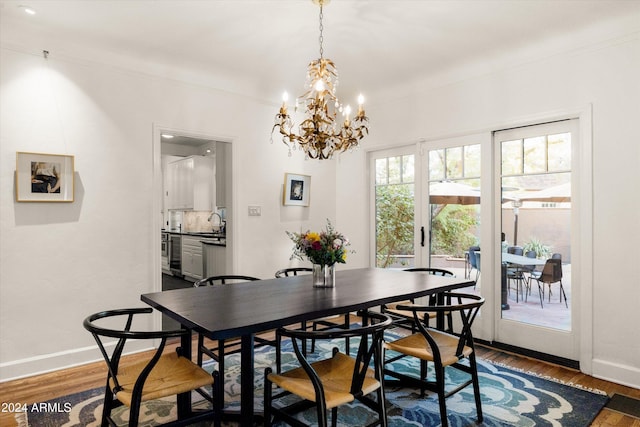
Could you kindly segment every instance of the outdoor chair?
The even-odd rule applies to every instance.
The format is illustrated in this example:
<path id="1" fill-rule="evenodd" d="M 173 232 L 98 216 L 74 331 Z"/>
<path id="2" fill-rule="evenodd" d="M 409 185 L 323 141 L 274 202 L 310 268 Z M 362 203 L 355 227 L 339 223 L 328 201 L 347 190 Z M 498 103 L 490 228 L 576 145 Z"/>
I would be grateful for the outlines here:
<path id="1" fill-rule="evenodd" d="M 384 330 L 391 324 L 392 320 L 384 314 L 369 312 L 363 314 L 362 326 L 354 326 L 350 329 L 337 329 L 317 331 L 305 331 L 285 329 L 278 329 L 277 334 L 282 337 L 290 338 L 296 358 L 300 366 L 282 373 L 274 373 L 270 367 L 265 369 L 264 400 L 264 426 L 271 426 L 274 421 L 281 421 L 296 426 L 307 425 L 295 418 L 296 414 L 307 409 L 315 408 L 317 419 L 312 425 L 323 427 L 328 425 L 327 411 L 331 409 L 331 426 L 337 426 L 338 407 L 357 400 L 377 413 L 377 421 L 368 425 L 387 425 L 384 388 L 382 383 L 383 373 L 383 358 L 382 347 Z M 308 360 L 302 352 L 301 345 L 307 340 L 326 340 L 343 339 L 347 337 L 357 338 L 359 342 L 357 354 L 352 357 L 334 348 L 331 356 L 315 361 Z M 375 399 L 368 395 L 376 393 Z M 296 395 L 299 399 L 292 399 L 292 395 Z"/>
<path id="2" fill-rule="evenodd" d="M 525 302 L 528 296 L 531 292 L 531 278 L 536 268 L 536 265 L 526 265 L 521 268 L 524 280 L 525 288 Z M 530 250 L 525 253 L 526 257 L 534 259 L 537 258 L 537 254 L 535 250 Z"/>
<path id="3" fill-rule="evenodd" d="M 157 331 L 132 331 L 133 320 L 153 312 L 150 308 L 121 309 L 101 312 L 88 316 L 83 323 L 84 328 L 90 332 L 95 339 L 108 367 L 101 426 L 116 425 L 111 416 L 112 410 L 123 405 L 130 407 L 128 426 L 138 426 L 142 402 L 197 391 L 213 404 L 213 409 L 194 412 L 183 414 L 178 410 L 178 420 L 163 424 L 163 426 L 185 425 L 206 420 L 213 420 L 216 426 L 220 425 L 221 396 L 219 387 L 218 372 L 211 374 L 181 355 L 180 347 L 174 352 L 163 353 L 168 339 L 189 336 L 191 332 L 187 330 Z M 149 340 L 148 346 L 152 347 L 152 341 L 160 340 L 157 349 L 148 357 L 134 363 L 124 363 L 121 357 L 128 340 Z M 121 321 L 122 327 L 113 329 L 98 324 L 103 323 L 112 325 L 115 318 Z M 202 389 L 209 386 L 213 388 L 212 395 Z M 115 346 L 111 346 L 113 338 L 117 339 Z M 100 321 L 109 317 L 108 323 Z M 153 411 L 151 404 L 147 410 Z"/>
<path id="4" fill-rule="evenodd" d="M 479 278 L 480 274 L 480 264 L 476 252 L 479 252 L 481 250 L 479 246 L 471 246 L 465 254 L 469 266 L 469 270 L 468 274 L 466 278 L 471 278 L 472 273 L 475 268 L 476 272 L 474 281 L 477 282 Z"/>
<path id="5" fill-rule="evenodd" d="M 551 302 L 551 285 L 555 283 L 560 283 L 560 304 L 562 301 L 563 296 L 564 298 L 566 307 L 568 308 L 568 303 L 565 291 L 562 282 L 562 263 L 561 259 L 555 259 L 551 258 L 546 261 L 542 271 L 539 275 L 534 275 L 530 278 L 537 281 L 541 306 L 543 309 L 544 291 L 544 285 L 546 284 L 549 290 L 548 302 Z"/>
<path id="6" fill-rule="evenodd" d="M 393 326 L 400 327 L 410 330 L 413 334 L 416 330 L 414 321 L 414 315 L 412 311 L 398 309 L 398 305 L 409 305 L 414 303 L 414 300 L 403 300 L 397 302 L 381 305 L 381 312 L 390 315 L 393 320 Z M 433 275 L 437 275 L 447 277 L 454 277 L 453 272 L 445 269 L 422 267 L 417 268 L 409 268 L 402 271 L 409 272 L 421 272 Z M 429 299 L 429 304 L 435 304 L 436 295 L 431 295 Z M 435 312 L 430 317 L 435 318 Z"/>
<path id="7" fill-rule="evenodd" d="M 516 267 L 507 267 L 507 279 L 509 283 L 512 281 L 516 283 L 516 302 L 519 302 L 519 295 L 522 295 L 522 299 L 524 300 L 525 287 L 526 285 L 525 281 L 524 270 L 520 265 Z M 507 248 L 507 252 L 511 254 L 523 256 L 524 254 L 523 248 L 519 246 L 511 246 Z M 508 289 L 510 293 L 511 287 L 509 284 Z"/>
<path id="8" fill-rule="evenodd" d="M 350 322 L 350 313 L 345 313 L 343 317 L 342 323 L 337 323 L 332 320 L 341 316 L 335 316 L 318 319 L 312 321 L 312 330 L 319 330 L 338 327 L 343 328 L 349 328 Z M 276 278 L 296 276 L 300 273 L 311 273 L 313 268 L 305 267 L 293 267 L 291 268 L 287 268 L 276 271 L 275 276 Z M 307 322 L 301 322 L 300 330 L 307 330 Z M 311 352 L 315 352 L 315 341 L 312 339 L 311 346 Z M 303 352 L 306 356 L 306 341 L 303 344 Z M 349 340 L 347 336 L 346 341 L 347 350 L 349 347 Z"/>
<path id="9" fill-rule="evenodd" d="M 446 407 L 446 398 L 458 392 L 472 383 L 476 407 L 477 419 L 480 424 L 483 419 L 474 344 L 471 327 L 475 318 L 484 302 L 484 298 L 476 294 L 445 293 L 443 304 L 435 306 L 399 306 L 398 309 L 412 310 L 419 332 L 385 344 L 386 353 L 395 352 L 400 355 L 391 354 L 385 361 L 385 375 L 399 379 L 401 384 L 419 388 L 423 397 L 426 389 L 432 390 L 438 394 L 439 406 L 442 426 L 448 426 Z M 455 316 L 459 315 L 461 326 L 455 333 L 448 333 L 431 327 L 428 322 L 431 313 L 450 313 Z M 419 373 L 415 375 L 397 372 L 386 367 L 395 361 L 405 357 L 413 357 L 419 360 Z M 445 368 L 457 369 L 471 375 L 470 379 L 452 390 L 445 391 Z M 433 363 L 435 379 L 428 379 L 427 361 Z M 459 363 L 465 357 L 469 361 L 468 365 Z"/>

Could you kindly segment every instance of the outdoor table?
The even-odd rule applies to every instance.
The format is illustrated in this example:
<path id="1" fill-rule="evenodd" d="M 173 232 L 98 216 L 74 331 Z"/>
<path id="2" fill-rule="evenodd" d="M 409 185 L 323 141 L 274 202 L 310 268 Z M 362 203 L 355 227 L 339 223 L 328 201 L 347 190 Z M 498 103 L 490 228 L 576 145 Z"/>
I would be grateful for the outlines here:
<path id="1" fill-rule="evenodd" d="M 185 328 L 200 333 L 213 340 L 241 337 L 241 406 L 240 423 L 243 427 L 253 425 L 254 413 L 254 334 L 305 321 L 362 310 L 398 301 L 421 297 L 474 285 L 473 281 L 462 278 L 436 276 L 424 273 L 409 273 L 398 270 L 364 268 L 336 271 L 336 288 L 313 288 L 310 275 L 304 275 L 219 286 L 190 288 L 141 295 L 141 300 L 178 322 Z M 183 336 L 182 348 L 186 357 L 191 357 L 191 339 Z M 190 395 L 183 395 L 179 400 L 179 411 L 190 408 Z"/>
<path id="2" fill-rule="evenodd" d="M 502 310 L 508 310 L 510 309 L 507 298 L 508 289 L 507 286 L 507 264 L 513 265 L 519 267 L 544 265 L 546 261 L 534 258 L 502 252 L 502 272 L 501 276 L 502 286 Z"/>

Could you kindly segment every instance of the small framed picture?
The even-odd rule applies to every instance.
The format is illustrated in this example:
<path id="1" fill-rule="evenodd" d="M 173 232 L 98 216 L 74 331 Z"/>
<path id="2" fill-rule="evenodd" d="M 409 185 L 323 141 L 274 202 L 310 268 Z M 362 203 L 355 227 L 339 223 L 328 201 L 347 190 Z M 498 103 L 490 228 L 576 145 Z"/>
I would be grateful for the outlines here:
<path id="1" fill-rule="evenodd" d="M 69 155 L 17 152 L 16 157 L 16 171 L 15 175 L 16 197 L 16 202 L 74 202 L 74 157 Z"/>
<path id="2" fill-rule="evenodd" d="M 309 206 L 310 194 L 310 176 L 286 173 L 285 178 L 283 197 L 283 204 L 286 206 Z"/>

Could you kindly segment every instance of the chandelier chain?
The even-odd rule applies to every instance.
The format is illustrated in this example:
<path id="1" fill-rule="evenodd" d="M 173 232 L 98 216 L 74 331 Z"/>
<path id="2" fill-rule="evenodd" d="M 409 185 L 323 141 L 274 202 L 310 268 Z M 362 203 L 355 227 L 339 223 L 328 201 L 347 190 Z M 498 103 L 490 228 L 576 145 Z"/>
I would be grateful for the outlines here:
<path id="1" fill-rule="evenodd" d="M 320 2 L 319 23 L 319 37 L 320 55 L 321 60 L 323 57 L 323 9 L 322 2 Z"/>

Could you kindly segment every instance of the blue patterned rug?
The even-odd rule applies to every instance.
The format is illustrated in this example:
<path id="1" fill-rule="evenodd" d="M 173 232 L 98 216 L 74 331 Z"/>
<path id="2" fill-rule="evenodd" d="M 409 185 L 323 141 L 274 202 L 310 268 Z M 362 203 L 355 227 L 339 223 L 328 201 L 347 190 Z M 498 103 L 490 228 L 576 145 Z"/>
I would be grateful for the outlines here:
<path id="1" fill-rule="evenodd" d="M 587 390 L 480 360 L 478 364 L 484 416 L 483 426 L 548 426 L 579 427 L 588 426 L 609 399 L 604 393 Z M 21 416 L 21 427 L 80 427 L 98 426 L 102 408 L 103 389 L 99 388 L 46 402 L 43 411 L 29 411 Z M 431 426 L 440 425 L 437 396 L 429 392 L 425 398 L 420 398 L 419 390 L 408 388 L 396 388 L 388 387 L 386 395 L 388 402 L 388 419 L 390 427 L 421 426 Z M 447 400 L 448 417 L 450 425 L 460 427 L 477 425 L 474 400 L 472 390 L 470 386 Z M 225 400 L 227 409 L 239 409 L 239 390 L 240 358 L 238 353 L 227 357 L 225 377 Z M 140 426 L 152 426 L 172 419 L 175 415 L 175 400 L 168 399 L 146 403 Z M 256 369 L 255 376 L 256 410 L 261 410 L 262 406 L 264 368 L 273 364 L 273 348 L 264 346 L 256 349 L 255 362 Z M 340 407 L 338 426 L 351 427 L 365 424 L 372 411 L 359 404 L 348 407 Z M 397 371 L 418 372 L 418 362 L 410 358 L 392 363 L 391 368 Z M 452 387 L 466 379 L 467 375 L 452 369 L 447 372 L 447 387 Z M 328 355 L 335 343 L 318 343 L 316 354 L 319 358 Z M 295 363 L 295 355 L 288 351 L 283 357 L 283 370 Z M 316 415 L 311 411 L 300 416 L 313 424 Z M 125 426 L 128 415 L 127 408 L 121 408 L 119 416 Z M 282 347 L 286 350 L 291 348 L 288 342 Z"/>

